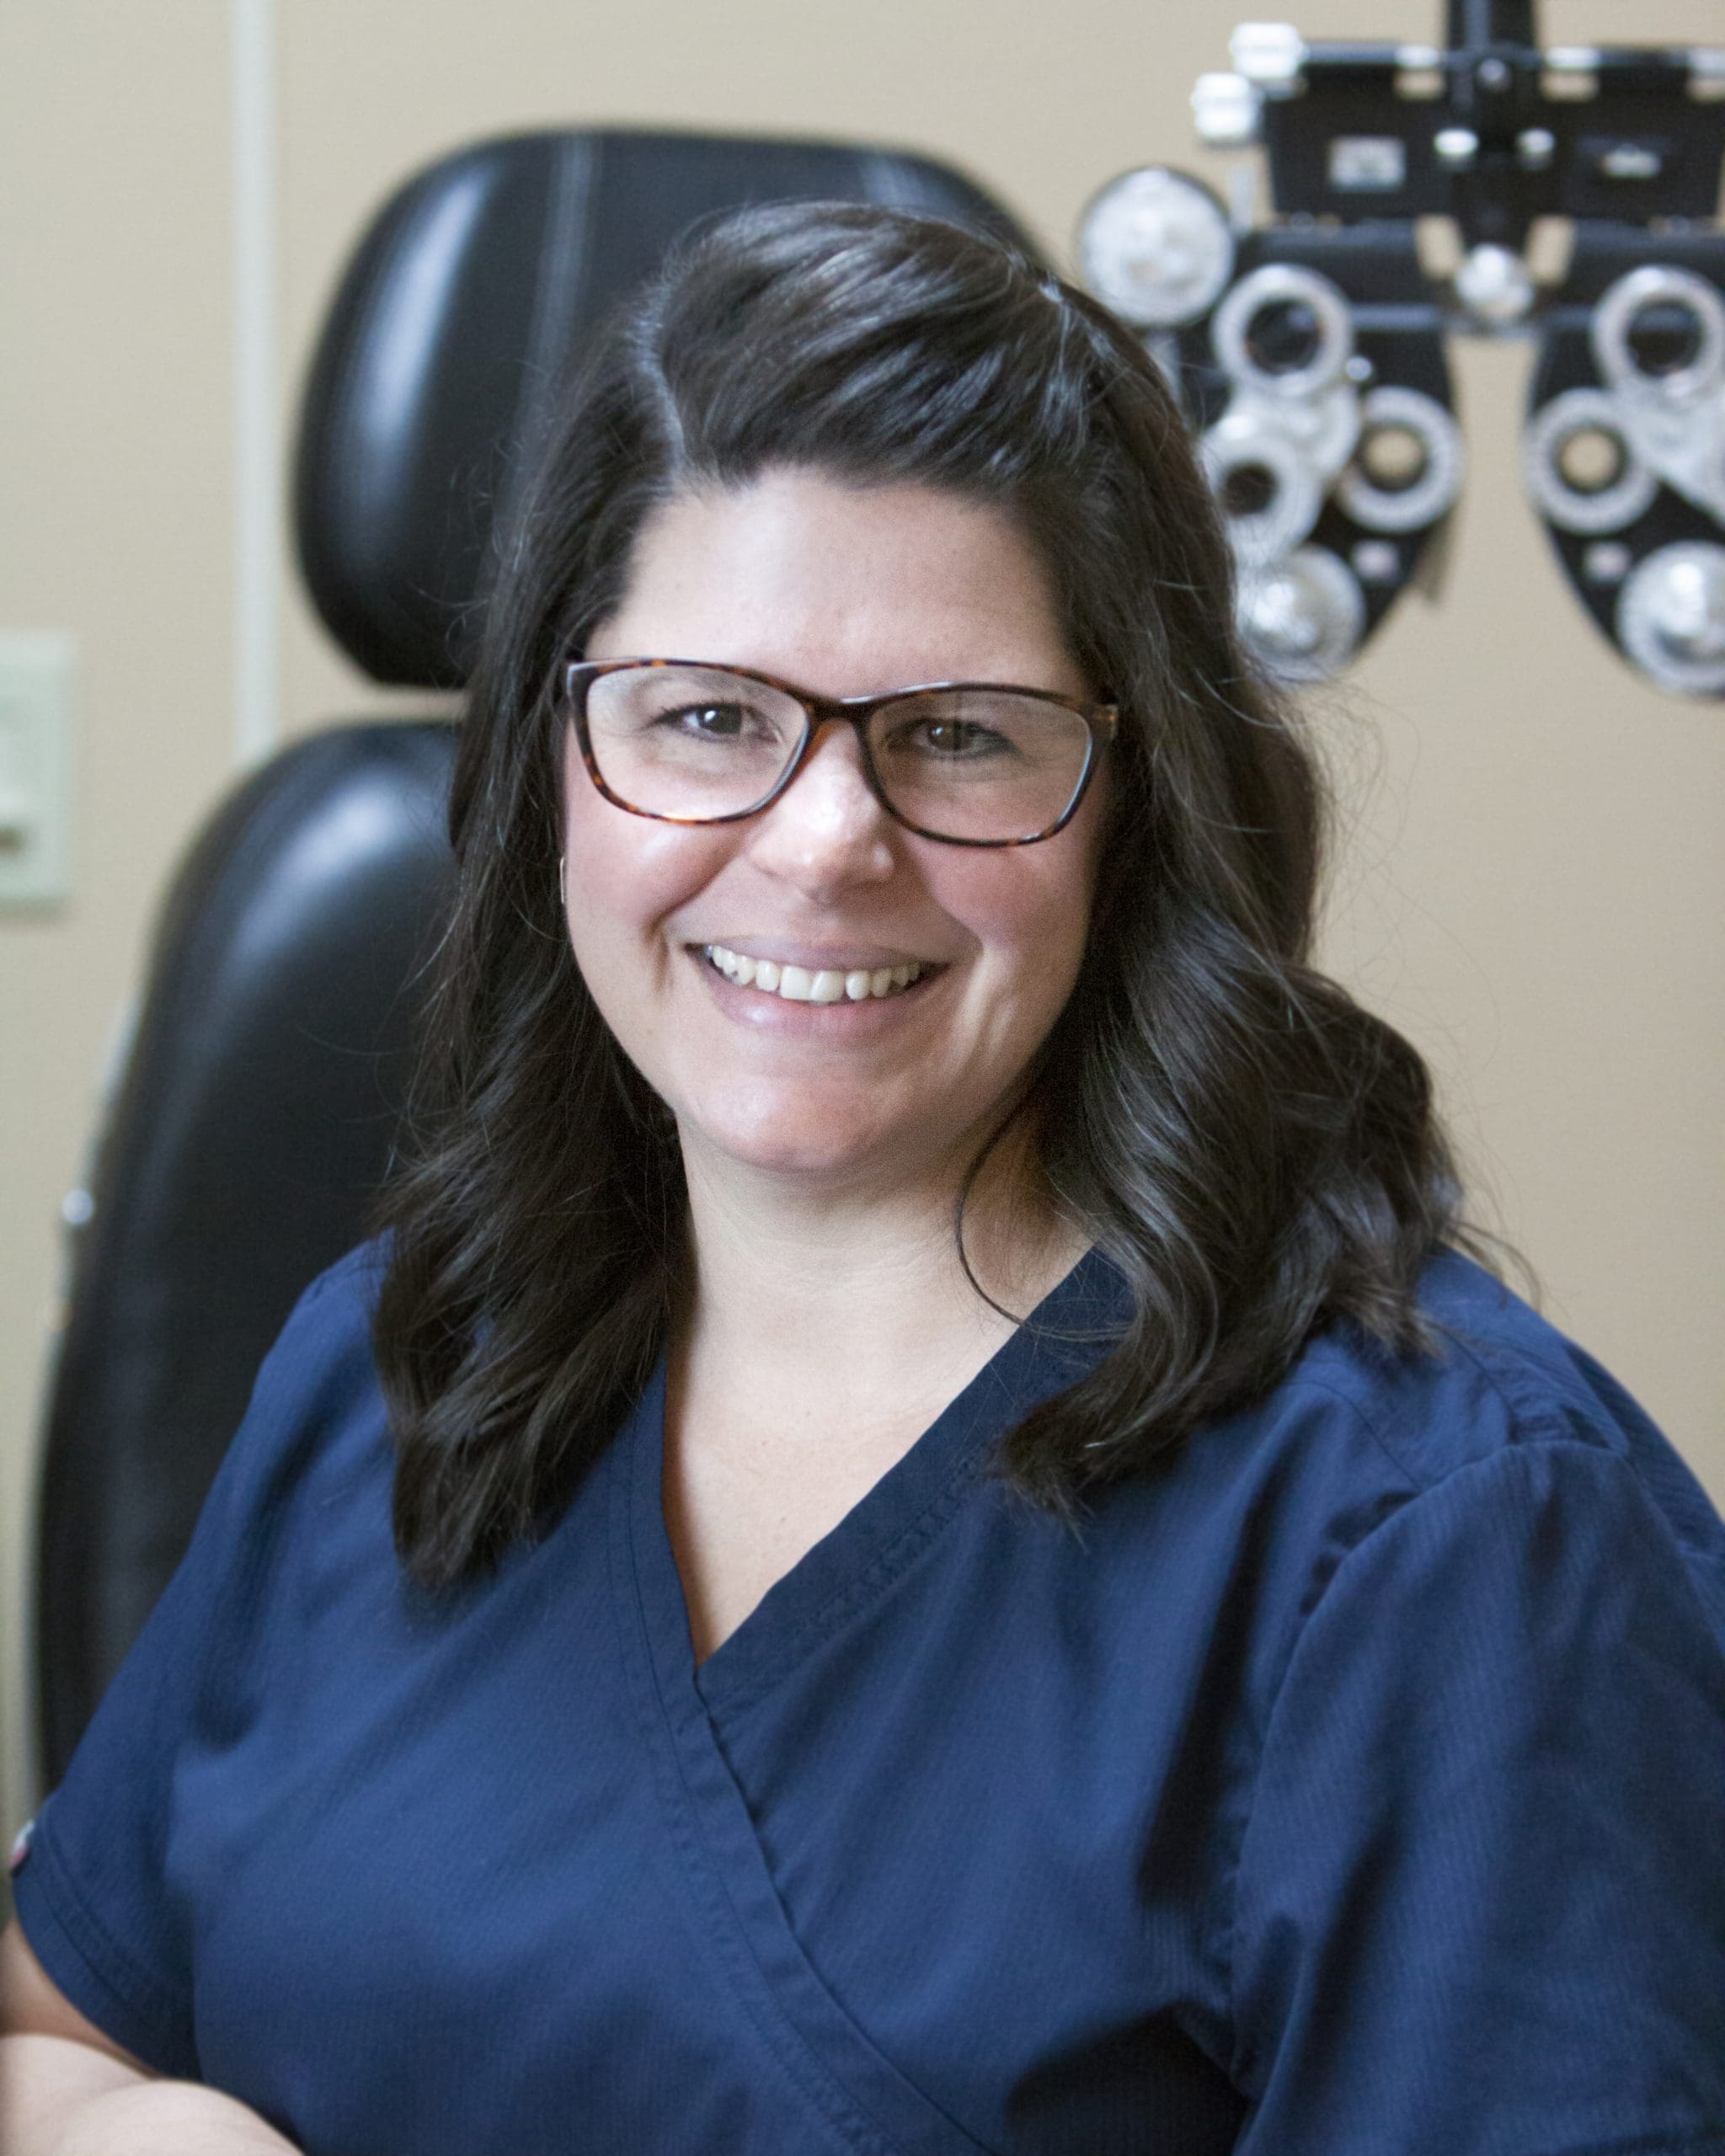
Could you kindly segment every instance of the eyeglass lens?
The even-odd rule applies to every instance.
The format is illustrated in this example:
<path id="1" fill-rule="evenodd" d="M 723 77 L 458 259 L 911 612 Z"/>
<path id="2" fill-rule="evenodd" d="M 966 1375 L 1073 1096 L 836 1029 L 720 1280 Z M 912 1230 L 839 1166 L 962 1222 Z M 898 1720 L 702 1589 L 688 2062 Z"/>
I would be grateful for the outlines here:
<path id="1" fill-rule="evenodd" d="M 1080 713 L 1009 691 L 969 688 L 911 695 L 879 707 L 867 722 L 868 751 L 883 792 L 900 818 L 931 834 L 959 839 L 1005 840 L 1036 835 L 1060 820 L 1082 780 L 1090 751 L 1090 729 Z M 798 700 L 766 685 L 718 670 L 640 667 L 595 675 L 587 685 L 586 717 L 590 751 L 604 784 L 615 797 L 649 814 L 697 819 L 738 814 L 765 800 L 796 755 L 807 719 Z"/>

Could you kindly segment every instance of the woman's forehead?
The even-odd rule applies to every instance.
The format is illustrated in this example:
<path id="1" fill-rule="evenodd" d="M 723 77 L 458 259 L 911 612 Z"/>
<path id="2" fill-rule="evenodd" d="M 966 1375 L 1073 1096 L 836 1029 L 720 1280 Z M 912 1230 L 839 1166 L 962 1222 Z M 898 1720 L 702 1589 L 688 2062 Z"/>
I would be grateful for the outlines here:
<path id="1" fill-rule="evenodd" d="M 622 602 L 587 642 L 588 656 L 677 654 L 775 670 L 831 694 L 858 694 L 916 678 L 1006 678 L 1083 694 L 1087 686 L 1067 648 L 1053 590 L 1039 557 L 1009 510 L 935 487 L 905 483 L 862 487 L 808 469 L 776 467 L 743 486 L 683 491 L 652 513 L 636 537 Z"/>

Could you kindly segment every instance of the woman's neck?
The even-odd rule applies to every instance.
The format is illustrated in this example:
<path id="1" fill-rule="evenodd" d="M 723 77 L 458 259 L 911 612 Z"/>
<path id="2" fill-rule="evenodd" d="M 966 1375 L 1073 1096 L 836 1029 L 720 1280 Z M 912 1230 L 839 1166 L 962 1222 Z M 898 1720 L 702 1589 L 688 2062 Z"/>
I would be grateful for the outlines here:
<path id="1" fill-rule="evenodd" d="M 679 1354 L 710 1374 L 728 1373 L 750 1391 L 798 1399 L 811 1386 L 862 1401 L 940 1386 L 952 1369 L 984 1360 L 1081 1256 L 1088 1240 L 1059 1213 L 1042 1177 L 1032 1139 L 1010 1131 L 991 1152 L 965 1202 L 964 1257 L 995 1310 L 967 1277 L 954 1233 L 954 1212 L 968 1159 L 932 1166 L 916 1178 L 814 1187 L 686 1150 L 693 1262 L 688 1301 L 677 1327 Z"/>

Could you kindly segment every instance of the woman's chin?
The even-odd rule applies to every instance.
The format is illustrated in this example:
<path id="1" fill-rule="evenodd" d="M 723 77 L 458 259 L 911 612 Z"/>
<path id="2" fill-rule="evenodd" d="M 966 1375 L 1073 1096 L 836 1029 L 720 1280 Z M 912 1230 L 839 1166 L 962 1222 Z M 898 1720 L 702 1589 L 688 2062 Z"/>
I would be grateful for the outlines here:
<path id="1" fill-rule="evenodd" d="M 871 1118 L 820 1112 L 806 1102 L 777 1115 L 754 1114 L 734 1119 L 679 1117 L 686 1155 L 692 1150 L 704 1164 L 723 1173 L 725 1164 L 756 1174 L 782 1177 L 788 1182 L 816 1185 L 876 1180 L 884 1171 L 900 1177 L 913 1166 L 914 1150 Z"/>

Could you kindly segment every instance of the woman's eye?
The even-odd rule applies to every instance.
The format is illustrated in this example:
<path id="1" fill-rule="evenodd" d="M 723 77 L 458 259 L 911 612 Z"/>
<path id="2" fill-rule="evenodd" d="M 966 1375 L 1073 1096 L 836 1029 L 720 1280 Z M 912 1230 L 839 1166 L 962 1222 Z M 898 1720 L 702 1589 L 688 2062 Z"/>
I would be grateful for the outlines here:
<path id="1" fill-rule="evenodd" d="M 654 718 L 654 729 L 690 742 L 763 742 L 778 739 L 778 729 L 769 714 L 748 703 L 674 703 Z"/>
<path id="2" fill-rule="evenodd" d="M 714 702 L 675 707 L 661 714 L 657 723 L 671 729 L 710 739 L 734 739 L 741 736 L 751 715 L 740 704 Z"/>
<path id="3" fill-rule="evenodd" d="M 914 722 L 902 730 L 904 744 L 917 751 L 943 758 L 973 758 L 1008 751 L 1012 746 L 1005 736 L 991 728 L 966 720 L 929 718 Z"/>

